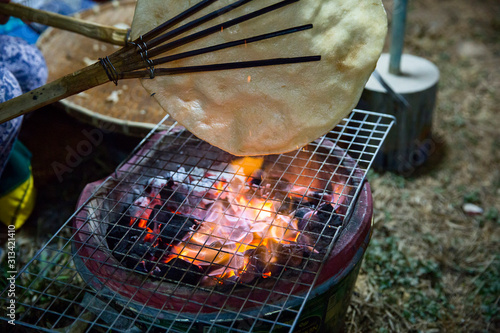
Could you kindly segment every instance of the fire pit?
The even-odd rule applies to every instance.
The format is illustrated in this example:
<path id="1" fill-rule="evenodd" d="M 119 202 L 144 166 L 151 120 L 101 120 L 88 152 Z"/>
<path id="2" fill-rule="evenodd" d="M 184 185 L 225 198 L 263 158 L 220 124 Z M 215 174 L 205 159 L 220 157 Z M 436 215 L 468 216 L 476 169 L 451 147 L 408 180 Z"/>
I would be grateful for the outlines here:
<path id="1" fill-rule="evenodd" d="M 184 316 L 213 316 L 212 320 L 234 320 L 238 312 L 257 313 L 263 316 L 276 310 L 300 305 L 321 266 L 327 266 L 316 281 L 319 286 L 339 274 L 354 259 L 353 255 L 342 258 L 328 254 L 329 246 L 338 235 L 356 191 L 360 186 L 363 175 L 352 158 L 326 138 L 288 154 L 246 158 L 235 157 L 193 137 L 179 128 L 169 133 L 157 134 L 103 186 L 94 193 L 100 182 L 88 185 L 82 196 L 82 204 L 93 193 L 93 197 L 75 219 L 74 249 L 86 277 L 90 277 L 98 290 L 104 288 L 134 302 L 136 309 L 146 307 L 156 316 L 167 318 L 182 312 Z M 362 191 L 362 207 L 356 208 L 357 241 L 366 241 L 371 219 L 371 196 L 367 183 Z M 221 308 L 233 309 L 221 315 Z M 263 304 L 269 304 L 268 309 L 263 309 Z"/>
<path id="2" fill-rule="evenodd" d="M 393 123 L 392 117 L 356 110 L 327 135 L 300 149 L 286 154 L 247 158 L 232 156 L 194 137 L 186 131 L 172 126 L 168 132 L 152 132 L 121 166 L 109 178 L 88 185 L 82 193 L 78 210 L 19 274 L 17 281 L 33 281 L 28 285 L 16 285 L 18 298 L 17 306 L 24 309 L 15 323 L 41 330 L 71 328 L 78 323 L 88 331 L 97 330 L 195 332 L 297 331 L 302 332 L 337 331 L 341 325 L 365 250 L 370 238 L 372 210 L 371 192 L 364 176 Z M 9 299 L 5 291 L 1 299 Z M 57 271 L 48 275 L 48 269 Z"/>

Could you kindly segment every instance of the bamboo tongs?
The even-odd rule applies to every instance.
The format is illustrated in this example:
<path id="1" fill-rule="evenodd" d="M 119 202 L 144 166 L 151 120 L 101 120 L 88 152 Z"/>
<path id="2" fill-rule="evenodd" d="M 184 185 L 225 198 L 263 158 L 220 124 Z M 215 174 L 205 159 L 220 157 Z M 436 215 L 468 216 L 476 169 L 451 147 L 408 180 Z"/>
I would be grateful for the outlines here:
<path id="1" fill-rule="evenodd" d="M 264 34 L 170 55 L 164 57 L 164 53 L 183 45 L 193 42 L 264 14 L 277 11 L 281 8 L 295 3 L 300 0 L 284 0 L 191 34 L 175 39 L 174 38 L 246 4 L 253 0 L 238 0 L 222 8 L 174 28 L 172 28 L 187 18 L 218 0 L 201 0 L 200 2 L 129 43 L 109 56 L 101 58 L 98 62 L 17 97 L 0 104 L 0 123 L 4 122 L 70 96 L 108 82 L 116 83 L 121 79 L 144 78 L 152 79 L 156 76 L 179 75 L 189 73 L 225 70 L 265 66 L 292 64 L 309 62 L 322 60 L 320 55 L 315 55 L 230 62 L 195 66 L 158 68 L 155 67 L 177 60 L 238 46 L 300 32 L 313 28 L 312 24 L 307 24 Z"/>
<path id="2" fill-rule="evenodd" d="M 93 39 L 118 45 L 123 46 L 126 44 L 128 36 L 128 30 L 103 25 L 67 16 L 40 10 L 14 3 L 0 3 L 0 14 L 16 17 L 25 21 L 37 23 L 80 34 Z"/>

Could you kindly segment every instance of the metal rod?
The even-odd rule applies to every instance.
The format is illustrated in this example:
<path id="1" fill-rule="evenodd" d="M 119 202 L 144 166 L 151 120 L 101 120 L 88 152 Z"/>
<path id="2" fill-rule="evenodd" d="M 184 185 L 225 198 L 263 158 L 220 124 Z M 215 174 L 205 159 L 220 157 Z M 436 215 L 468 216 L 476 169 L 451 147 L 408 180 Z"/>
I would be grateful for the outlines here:
<path id="1" fill-rule="evenodd" d="M 214 11 L 210 13 L 192 21 L 181 26 L 164 34 L 157 37 L 151 40 L 146 43 L 147 48 L 151 48 L 155 46 L 159 45 L 187 31 L 194 29 L 202 24 L 221 16 L 239 7 L 244 5 L 253 0 L 241 0 L 236 2 L 222 8 Z"/>
<path id="2" fill-rule="evenodd" d="M 396 75 L 400 75 L 401 73 L 400 64 L 403 51 L 405 30 L 406 22 L 407 4 L 407 0 L 394 0 L 393 18 L 392 22 L 391 37 L 390 50 L 389 73 Z"/>
<path id="3" fill-rule="evenodd" d="M 212 34 L 257 17 L 281 8 L 296 2 L 300 0 L 284 0 L 280 2 L 255 11 L 230 20 L 221 24 L 216 25 L 185 37 L 183 37 L 169 43 L 158 46 L 148 51 L 149 53 L 149 57 L 153 57 L 178 47 L 192 42 Z M 192 28 L 190 23 L 186 25 L 188 30 Z M 148 48 L 149 48 L 154 41 L 147 43 Z M 184 29 L 184 26 L 178 29 Z M 249 1 L 245 1 L 241 4 L 248 2 Z M 176 31 L 173 29 L 172 33 Z"/>
<path id="4" fill-rule="evenodd" d="M 275 58 L 251 61 L 234 62 L 226 63 L 205 65 L 168 68 L 160 68 L 155 70 L 155 76 L 161 76 L 183 74 L 190 73 L 215 71 L 256 67 L 291 64 L 308 62 L 321 61 L 321 56 L 317 55 L 315 56 L 294 57 L 288 58 Z M 127 72 L 119 74 L 121 79 L 142 78 L 147 78 L 150 72 L 146 70 Z"/>
<path id="5" fill-rule="evenodd" d="M 168 56 L 152 60 L 153 64 L 156 65 L 164 64 L 172 61 L 203 54 L 217 51 L 232 47 L 241 45 L 245 45 L 256 42 L 271 38 L 277 37 L 301 31 L 307 30 L 312 28 L 314 26 L 312 24 L 308 24 L 300 26 L 282 30 L 247 38 L 220 44 L 204 48 L 181 53 Z"/>
<path id="6" fill-rule="evenodd" d="M 155 37 L 169 29 L 186 18 L 203 9 L 218 0 L 204 0 L 199 3 L 189 8 L 183 12 L 174 17 L 148 32 L 142 36 L 143 40 L 147 41 Z"/>

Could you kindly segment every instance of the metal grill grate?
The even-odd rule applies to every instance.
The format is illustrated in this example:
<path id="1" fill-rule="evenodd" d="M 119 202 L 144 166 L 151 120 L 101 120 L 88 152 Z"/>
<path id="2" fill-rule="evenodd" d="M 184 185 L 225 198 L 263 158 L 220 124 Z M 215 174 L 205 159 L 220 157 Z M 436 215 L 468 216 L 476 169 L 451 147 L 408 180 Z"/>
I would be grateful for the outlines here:
<path id="1" fill-rule="evenodd" d="M 365 175 L 394 122 L 392 117 L 354 109 L 351 115 L 324 137 L 297 151 L 264 158 L 262 184 L 245 185 L 247 189 L 255 186 L 250 198 L 263 201 L 264 206 L 250 207 L 248 203 L 237 203 L 233 211 L 226 207 L 223 215 L 242 220 L 241 211 L 272 215 L 272 219 L 264 234 L 279 231 L 276 255 L 252 263 L 260 268 L 249 276 L 248 252 L 228 253 L 226 243 L 222 246 L 205 243 L 205 248 L 216 251 L 215 255 L 203 257 L 182 251 L 190 246 L 196 249 L 195 232 L 206 241 L 216 231 L 192 224 L 202 214 L 205 218 L 214 206 L 214 196 L 231 195 L 235 178 L 242 177 L 242 167 L 229 167 L 237 159 L 173 126 L 162 132 L 153 130 L 133 152 L 130 159 L 124 163 L 107 180 L 89 185 L 81 207 L 23 269 L 16 278 L 16 324 L 44 331 L 64 330 L 152 332 L 160 331 L 179 332 L 189 331 L 204 332 L 292 331 L 315 286 L 323 281 L 320 273 L 350 220 L 365 182 Z M 168 244 L 181 244 L 177 253 L 171 246 L 158 249 L 161 230 L 166 230 L 168 222 L 159 218 L 163 208 L 172 204 L 170 216 L 183 216 Z M 289 221 L 302 221 L 297 212 L 304 208 L 312 216 L 327 216 L 326 220 L 315 220 L 299 228 Z M 257 245 L 250 243 L 245 235 L 235 243 L 239 250 L 242 246 L 255 255 L 264 238 Z M 176 185 L 158 202 L 154 203 L 152 198 L 168 187 L 165 183 L 169 179 Z M 173 257 L 185 259 L 179 267 L 157 253 L 176 253 Z M 7 288 L 1 295 L 0 303 L 10 304 Z M 232 240 L 237 230 L 232 228 L 227 239 Z M 295 241 L 284 240 L 286 234 L 293 234 Z M 138 229 L 141 218 L 149 224 Z M 218 268 L 219 275 L 208 273 L 214 267 Z M 244 260 L 244 266 L 235 266 L 238 260 Z M 276 220 L 286 220 L 288 224 L 277 224 Z M 335 209 L 322 211 L 328 204 Z M 219 183 L 227 186 L 213 190 Z M 240 276 L 231 279 L 231 271 Z M 11 320 L 2 313 L 2 319 Z M 271 209 L 266 203 L 279 208 Z"/>

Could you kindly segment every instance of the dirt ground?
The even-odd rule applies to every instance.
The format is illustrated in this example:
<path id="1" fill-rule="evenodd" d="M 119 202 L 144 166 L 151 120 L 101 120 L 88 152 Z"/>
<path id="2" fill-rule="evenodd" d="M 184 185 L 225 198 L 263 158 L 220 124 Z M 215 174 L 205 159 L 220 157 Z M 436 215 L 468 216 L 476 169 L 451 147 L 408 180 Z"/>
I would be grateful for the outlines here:
<path id="1" fill-rule="evenodd" d="M 500 294 L 500 136 L 500 95 L 500 2 L 496 0 L 409 0 L 407 27 L 404 52 L 428 59 L 438 66 L 440 73 L 438 98 L 434 113 L 433 129 L 435 148 L 428 162 L 408 177 L 387 173 L 371 173 L 369 178 L 375 202 L 373 237 L 364 260 L 346 320 L 346 332 L 500 332 L 499 298 Z M 35 213 L 17 237 L 22 249 L 20 264 L 32 257 L 35 251 L 33 238 L 41 240 L 57 230 L 73 212 L 78 195 L 85 184 L 108 175 L 137 142 L 133 139 L 115 156 L 109 156 L 105 146 L 99 147 L 70 174 L 65 174 L 62 180 L 55 179 L 50 163 L 56 159 L 55 154 L 66 154 L 64 147 L 73 146 L 83 138 L 77 136 L 82 131 L 63 125 L 80 126 L 58 113 L 51 115 L 46 111 L 41 115 L 34 114 L 26 120 L 21 138 L 34 153 L 33 167 L 39 186 L 39 200 Z M 472 204 L 482 209 L 480 214 L 472 215 L 464 210 L 464 204 Z M 391 21 L 392 1 L 384 1 Z M 110 137 L 116 142 L 124 143 L 124 138 Z M 55 130 L 48 134 L 48 125 Z M 39 138 L 43 138 L 44 144 L 40 145 Z"/>
<path id="2" fill-rule="evenodd" d="M 391 174 L 372 174 L 371 179 L 375 205 L 375 226 L 371 245 L 366 256 L 347 318 L 347 332 L 403 332 L 412 331 L 435 332 L 498 332 L 500 328 L 499 300 L 500 294 L 500 199 L 500 112 L 500 42 L 500 2 L 493 0 L 472 1 L 464 0 L 409 0 L 404 52 L 428 59 L 438 66 L 440 73 L 438 98 L 434 113 L 433 130 L 436 148 L 427 164 L 407 178 Z M 483 210 L 483 214 L 469 215 L 462 206 L 467 203 L 475 204 Z M 384 1 L 391 21 L 392 1 Z"/>

